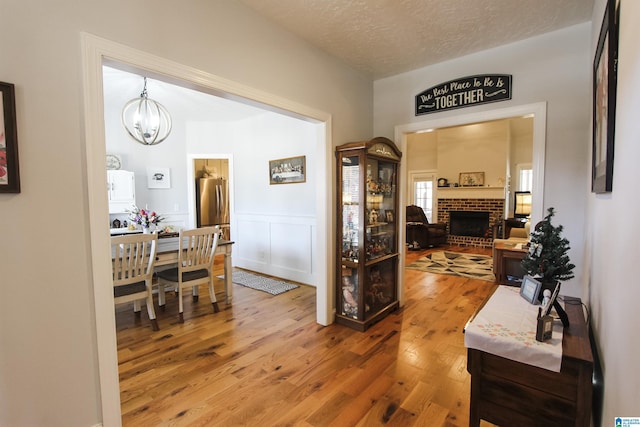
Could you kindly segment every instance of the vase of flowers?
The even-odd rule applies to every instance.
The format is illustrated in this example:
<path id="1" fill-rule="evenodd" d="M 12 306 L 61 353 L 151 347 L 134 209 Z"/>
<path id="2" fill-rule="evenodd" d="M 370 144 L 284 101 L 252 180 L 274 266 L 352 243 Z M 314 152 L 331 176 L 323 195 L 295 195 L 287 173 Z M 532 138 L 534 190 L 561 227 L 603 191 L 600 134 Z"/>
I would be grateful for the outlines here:
<path id="1" fill-rule="evenodd" d="M 164 218 L 160 215 L 153 211 L 146 209 L 139 209 L 135 204 L 130 212 L 129 210 L 129 218 L 131 222 L 140 225 L 142 229 L 144 234 L 151 233 L 150 228 L 151 224 L 156 225 L 161 222 Z"/>

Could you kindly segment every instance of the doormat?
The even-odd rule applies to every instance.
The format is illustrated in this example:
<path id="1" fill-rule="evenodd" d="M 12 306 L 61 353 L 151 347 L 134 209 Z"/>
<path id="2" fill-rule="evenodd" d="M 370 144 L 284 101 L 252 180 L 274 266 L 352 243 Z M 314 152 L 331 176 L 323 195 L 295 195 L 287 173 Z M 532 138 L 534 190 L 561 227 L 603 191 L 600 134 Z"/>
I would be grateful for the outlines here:
<path id="1" fill-rule="evenodd" d="M 494 282 L 495 278 L 493 271 L 493 260 L 491 256 L 443 251 L 438 251 L 416 261 L 405 268 L 440 274 L 454 275 L 469 278 Z"/>
<path id="2" fill-rule="evenodd" d="M 273 295 L 277 295 L 299 287 L 299 286 L 282 280 L 270 278 L 239 269 L 233 269 L 232 278 L 233 283 L 253 289 L 265 292 Z M 224 280 L 224 275 L 218 276 L 217 277 Z"/>

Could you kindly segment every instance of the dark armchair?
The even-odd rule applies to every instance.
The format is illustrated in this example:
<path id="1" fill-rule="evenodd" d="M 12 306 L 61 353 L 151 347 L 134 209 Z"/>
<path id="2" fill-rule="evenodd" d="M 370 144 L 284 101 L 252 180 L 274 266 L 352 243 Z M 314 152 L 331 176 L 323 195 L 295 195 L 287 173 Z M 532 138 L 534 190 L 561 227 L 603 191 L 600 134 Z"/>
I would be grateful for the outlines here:
<path id="1" fill-rule="evenodd" d="M 430 224 L 422 208 L 415 205 L 406 206 L 406 240 L 409 245 L 409 249 L 415 249 L 426 248 L 447 243 L 447 228 L 446 223 L 436 223 Z"/>

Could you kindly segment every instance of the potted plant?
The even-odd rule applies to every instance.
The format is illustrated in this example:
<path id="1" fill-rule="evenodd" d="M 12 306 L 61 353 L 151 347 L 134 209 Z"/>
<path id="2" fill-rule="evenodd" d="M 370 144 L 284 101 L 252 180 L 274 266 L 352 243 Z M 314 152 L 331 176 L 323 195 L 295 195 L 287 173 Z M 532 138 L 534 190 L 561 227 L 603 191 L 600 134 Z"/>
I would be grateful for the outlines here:
<path id="1" fill-rule="evenodd" d="M 568 240 L 561 236 L 563 229 L 562 225 L 555 226 L 551 224 L 551 218 L 555 215 L 554 207 L 549 207 L 547 216 L 541 221 L 537 223 L 530 235 L 529 250 L 521 264 L 525 272 L 542 283 L 541 295 L 546 288 L 553 292 L 557 283 L 570 279 L 574 277 L 573 271 L 575 267 L 567 254 L 570 248 Z M 568 326 L 568 320 L 560 305 L 554 301 L 554 305 L 565 326 Z"/>

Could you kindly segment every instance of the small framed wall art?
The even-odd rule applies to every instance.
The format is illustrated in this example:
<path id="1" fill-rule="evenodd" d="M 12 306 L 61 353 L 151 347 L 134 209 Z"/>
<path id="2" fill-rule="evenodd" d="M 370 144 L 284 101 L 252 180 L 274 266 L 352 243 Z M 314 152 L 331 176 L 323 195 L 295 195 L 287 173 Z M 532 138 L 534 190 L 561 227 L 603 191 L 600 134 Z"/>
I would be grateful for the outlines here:
<path id="1" fill-rule="evenodd" d="M 152 167 L 147 167 L 147 187 L 150 189 L 167 189 L 171 187 L 170 176 L 170 168 Z"/>
<path id="2" fill-rule="evenodd" d="M 20 184 L 18 154 L 17 127 L 15 101 L 15 89 L 13 84 L 0 82 L 0 193 L 20 193 Z"/>
<path id="3" fill-rule="evenodd" d="M 296 156 L 298 157 L 293 157 L 274 160 L 269 161 L 270 184 L 302 183 L 306 181 L 306 156 Z"/>
<path id="4" fill-rule="evenodd" d="M 484 186 L 485 174 L 484 172 L 463 172 L 459 174 L 459 185 L 463 187 L 475 187 Z"/>

